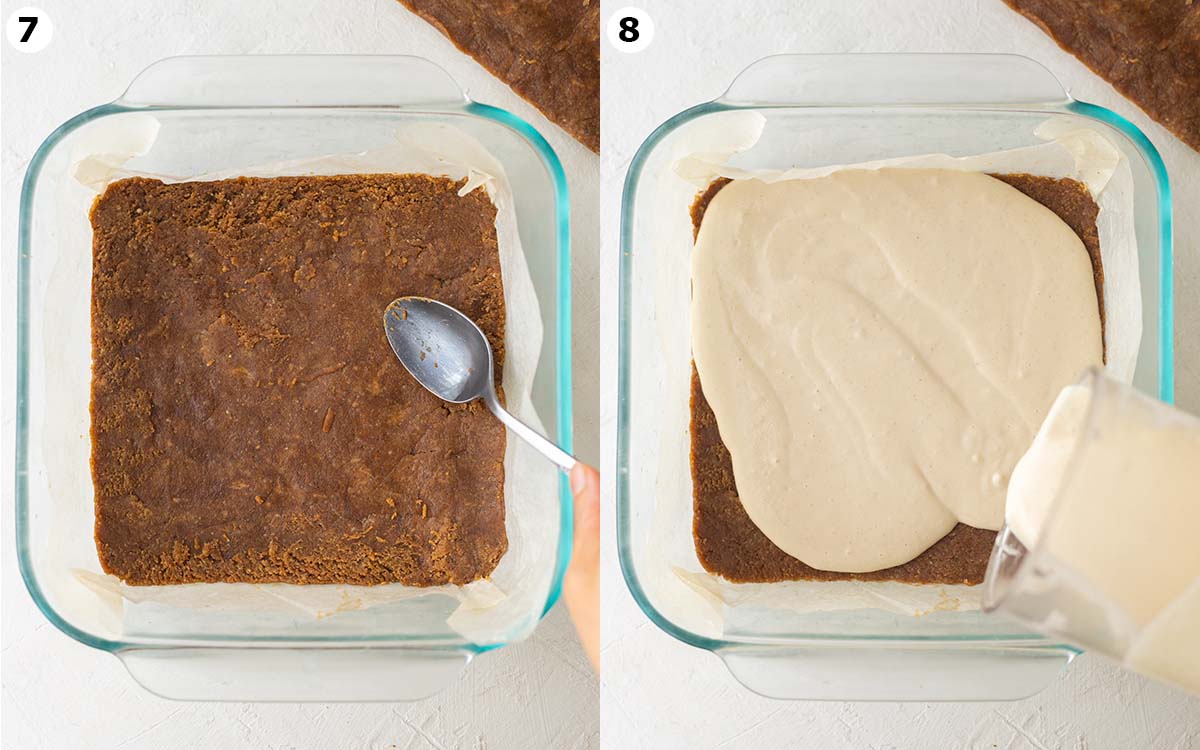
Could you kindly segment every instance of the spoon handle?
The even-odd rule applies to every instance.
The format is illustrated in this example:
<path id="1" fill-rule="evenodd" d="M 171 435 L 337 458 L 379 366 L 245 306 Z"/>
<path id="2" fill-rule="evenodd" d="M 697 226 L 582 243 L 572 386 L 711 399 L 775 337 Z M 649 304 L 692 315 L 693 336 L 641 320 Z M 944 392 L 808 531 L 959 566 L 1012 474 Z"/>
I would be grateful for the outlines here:
<path id="1" fill-rule="evenodd" d="M 569 472 L 576 463 L 576 459 L 564 451 L 551 441 L 519 420 L 501 406 L 495 392 L 490 390 L 484 394 L 484 401 L 489 409 L 506 427 L 557 465 L 564 471 Z"/>

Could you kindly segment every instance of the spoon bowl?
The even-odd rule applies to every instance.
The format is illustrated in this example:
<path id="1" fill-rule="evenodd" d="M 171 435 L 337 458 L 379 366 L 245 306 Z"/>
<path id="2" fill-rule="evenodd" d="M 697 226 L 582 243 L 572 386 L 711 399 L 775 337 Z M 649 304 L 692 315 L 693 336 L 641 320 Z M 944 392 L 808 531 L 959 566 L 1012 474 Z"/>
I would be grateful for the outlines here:
<path id="1" fill-rule="evenodd" d="M 406 369 L 420 384 L 443 400 L 454 403 L 466 403 L 481 397 L 489 390 L 494 390 L 493 372 L 494 364 L 492 349 L 486 337 L 476 324 L 456 309 L 439 301 L 420 297 L 402 297 L 392 302 L 385 311 L 384 322 L 388 340 L 395 354 Z"/>

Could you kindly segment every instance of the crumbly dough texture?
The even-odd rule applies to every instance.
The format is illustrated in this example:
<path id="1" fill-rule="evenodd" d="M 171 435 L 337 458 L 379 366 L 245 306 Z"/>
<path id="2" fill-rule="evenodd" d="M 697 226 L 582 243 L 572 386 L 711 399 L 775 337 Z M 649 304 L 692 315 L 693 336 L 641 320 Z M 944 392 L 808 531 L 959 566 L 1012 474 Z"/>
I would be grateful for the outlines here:
<path id="1" fill-rule="evenodd" d="M 738 497 L 730 453 L 721 438 L 715 415 L 705 397 L 694 362 L 691 380 L 690 460 L 693 483 L 693 536 L 698 559 L 707 571 L 737 583 L 818 580 L 894 581 L 927 584 L 977 584 L 982 582 L 996 532 L 959 524 L 925 552 L 903 565 L 864 573 L 833 572 L 816 569 L 783 552 L 753 523 Z M 1101 326 L 1104 321 L 1102 286 L 1103 276 L 1096 219 L 1099 210 L 1084 185 L 1076 181 L 1023 174 L 995 174 L 1000 179 L 1053 211 L 1079 236 L 1091 258 L 1100 308 Z M 694 232 L 698 233 L 708 203 L 730 180 L 721 178 L 699 194 L 691 209 Z"/>
<path id="2" fill-rule="evenodd" d="M 389 301 L 403 295 L 433 296 L 461 309 L 481 326 L 502 363 L 505 313 L 495 223 L 496 209 L 481 190 L 459 197 L 457 181 L 410 174 L 252 178 L 170 184 L 135 177 L 112 184 L 92 207 L 93 247 L 92 327 L 93 335 L 92 436 L 97 551 L 104 570 L 133 585 L 218 582 L 463 584 L 489 575 L 507 549 L 503 492 L 504 429 L 480 404 L 448 405 L 423 389 L 397 362 L 383 334 L 382 314 Z"/>
<path id="3" fill-rule="evenodd" d="M 1051 38 L 1194 149 L 1200 151 L 1200 3 L 1195 0 L 1004 0 L 1007 4 L 1043 29 Z"/>
<path id="4" fill-rule="evenodd" d="M 600 77 L 599 68 L 599 0 L 493 0 L 477 3 L 460 0 L 399 0 L 402 4 L 434 26 L 455 44 L 575 138 L 595 152 L 599 152 L 600 117 L 599 112 Z"/>

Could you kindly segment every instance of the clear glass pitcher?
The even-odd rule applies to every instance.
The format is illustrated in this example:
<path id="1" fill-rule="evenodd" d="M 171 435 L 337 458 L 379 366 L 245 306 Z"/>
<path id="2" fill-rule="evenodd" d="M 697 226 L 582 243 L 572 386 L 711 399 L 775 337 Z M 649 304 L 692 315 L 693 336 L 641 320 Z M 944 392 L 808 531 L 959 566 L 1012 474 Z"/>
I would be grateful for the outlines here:
<path id="1" fill-rule="evenodd" d="M 1009 489 L 1006 524 L 996 541 L 984 585 L 983 608 L 998 611 L 1046 634 L 1107 655 L 1134 670 L 1200 693 L 1200 488 L 1200 420 L 1092 370 L 1059 397 L 1030 450 L 1014 470 Z"/>

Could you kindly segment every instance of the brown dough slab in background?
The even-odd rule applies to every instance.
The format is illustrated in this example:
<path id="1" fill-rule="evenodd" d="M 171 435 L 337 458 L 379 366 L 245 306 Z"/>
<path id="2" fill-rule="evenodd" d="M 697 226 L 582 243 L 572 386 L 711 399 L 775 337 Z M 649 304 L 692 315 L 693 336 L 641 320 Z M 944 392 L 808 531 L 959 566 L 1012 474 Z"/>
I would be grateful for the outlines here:
<path id="1" fill-rule="evenodd" d="M 997 532 L 959 524 L 925 552 L 905 564 L 878 571 L 857 574 L 824 571 L 808 566 L 775 546 L 752 521 L 738 498 L 730 453 L 722 441 L 714 412 L 705 398 L 697 370 L 693 362 L 691 384 L 691 470 L 693 482 L 693 537 L 698 558 L 707 571 L 734 582 L 773 582 L 793 580 L 825 580 L 895 581 L 918 584 L 981 584 Z M 993 175 L 1055 212 L 1080 237 L 1092 260 L 1102 323 L 1104 319 L 1102 288 L 1103 274 L 1096 220 L 1098 208 L 1085 187 L 1077 181 L 1022 174 Z M 722 179 L 713 182 L 697 199 L 690 210 L 694 229 L 697 233 L 709 202 L 730 180 Z"/>
<path id="2" fill-rule="evenodd" d="M 507 548 L 503 491 L 505 430 L 479 403 L 449 406 L 422 388 L 396 360 L 383 333 L 383 310 L 398 295 L 430 295 L 460 308 L 479 324 L 502 358 L 505 312 L 495 225 L 496 209 L 481 190 L 459 198 L 459 182 L 422 175 L 359 175 L 334 177 L 251 178 L 170 184 L 138 178 L 113 183 L 92 207 L 93 243 L 92 332 L 92 456 L 98 556 L 105 570 L 132 584 L 231 582 L 462 584 L 490 574 Z"/>
<path id="3" fill-rule="evenodd" d="M 399 0 L 402 4 L 437 28 L 456 45 L 575 138 L 595 152 L 599 152 L 600 117 L 599 112 L 600 79 L 599 60 L 599 0 L 489 0 L 482 2 L 467 0 Z"/>
<path id="4" fill-rule="evenodd" d="M 1200 0 L 1003 0 L 1011 7 L 1038 25 L 1059 44 L 1192 148 L 1200 151 Z"/>

